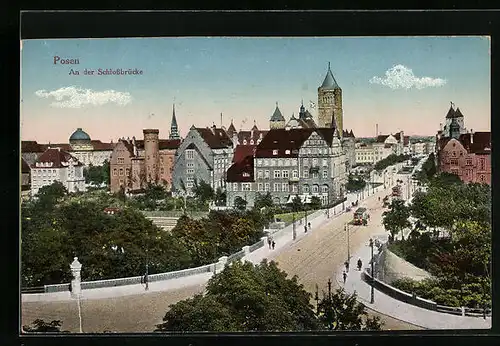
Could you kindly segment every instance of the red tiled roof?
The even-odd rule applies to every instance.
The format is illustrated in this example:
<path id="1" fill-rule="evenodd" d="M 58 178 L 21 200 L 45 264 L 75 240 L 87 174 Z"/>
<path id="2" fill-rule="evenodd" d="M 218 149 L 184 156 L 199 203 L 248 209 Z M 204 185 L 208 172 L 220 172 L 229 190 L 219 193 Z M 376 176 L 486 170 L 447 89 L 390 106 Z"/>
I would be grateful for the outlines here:
<path id="1" fill-rule="evenodd" d="M 384 148 L 391 148 L 392 146 L 392 144 L 386 144 L 385 143 Z"/>
<path id="2" fill-rule="evenodd" d="M 44 145 L 39 144 L 35 141 L 21 141 L 21 152 L 24 153 L 41 153 L 46 150 L 45 149 L 43 146 Z"/>
<path id="3" fill-rule="evenodd" d="M 160 139 L 159 142 L 159 150 L 169 149 L 170 150 L 174 150 L 178 149 L 181 143 L 181 140 L 179 139 Z"/>
<path id="4" fill-rule="evenodd" d="M 203 139 L 208 145 L 212 149 L 216 149 L 227 148 L 232 147 L 233 143 L 224 130 L 220 128 L 196 128 L 200 135 Z"/>
<path id="5" fill-rule="evenodd" d="M 248 156 L 253 156 L 256 148 L 258 146 L 254 145 L 237 145 L 234 152 L 233 158 L 233 162 L 239 162 L 241 161 Z"/>
<path id="6" fill-rule="evenodd" d="M 313 132 L 317 132 L 330 146 L 332 143 L 333 137 L 335 130 L 334 128 L 318 128 L 314 129 L 308 128 L 306 129 L 299 128 L 295 129 L 276 129 L 270 130 L 257 147 L 255 157 L 298 157 L 298 151 L 305 141 Z M 278 154 L 273 156 L 273 150 L 278 150 Z M 286 154 L 286 150 L 290 150 L 290 154 Z"/>
<path id="7" fill-rule="evenodd" d="M 38 159 L 36 162 L 44 163 L 51 162 L 54 164 L 50 168 L 60 168 L 67 167 L 61 163 L 67 162 L 71 159 L 76 162 L 75 166 L 79 166 L 84 165 L 80 162 L 68 152 L 62 149 L 56 148 L 48 148 Z"/>
<path id="8" fill-rule="evenodd" d="M 474 132 L 473 135 L 473 140 L 471 144 L 471 133 L 465 134 L 460 134 L 459 140 L 462 144 L 468 151 L 472 153 L 476 153 L 483 152 L 485 148 L 491 149 L 491 132 Z"/>
<path id="9" fill-rule="evenodd" d="M 388 135 L 378 135 L 376 139 L 377 144 L 378 143 L 382 143 L 386 141 L 385 140 L 390 136 Z"/>
<path id="10" fill-rule="evenodd" d="M 30 173 L 31 170 L 29 164 L 24 160 L 25 159 L 21 157 L 21 173 Z"/>
<path id="11" fill-rule="evenodd" d="M 245 139 L 247 142 L 247 144 L 250 144 L 250 140 L 253 140 L 255 145 L 260 137 L 261 132 L 263 137 L 264 137 L 267 132 L 268 131 L 261 131 L 257 130 L 256 132 L 255 129 L 252 133 L 252 131 L 241 131 L 237 133 L 238 143 L 243 144 Z"/>
<path id="12" fill-rule="evenodd" d="M 115 143 L 104 143 L 99 140 L 91 140 L 91 145 L 92 145 L 94 150 L 101 150 L 103 151 L 108 150 L 113 150 Z"/>
<path id="13" fill-rule="evenodd" d="M 243 160 L 236 162 L 230 166 L 227 172 L 226 181 L 229 182 L 254 182 L 254 160 L 253 156 L 246 156 Z"/>

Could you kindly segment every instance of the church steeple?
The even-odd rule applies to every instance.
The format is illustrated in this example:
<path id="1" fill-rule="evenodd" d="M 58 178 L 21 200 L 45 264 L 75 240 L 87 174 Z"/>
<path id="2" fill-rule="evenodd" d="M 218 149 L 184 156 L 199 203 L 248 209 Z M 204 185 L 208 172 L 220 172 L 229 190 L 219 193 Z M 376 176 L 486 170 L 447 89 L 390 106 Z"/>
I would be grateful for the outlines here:
<path id="1" fill-rule="evenodd" d="M 175 104 L 173 104 L 173 112 L 171 124 L 170 134 L 169 138 L 172 139 L 179 139 L 180 137 L 178 132 L 178 128 L 176 119 L 175 110 Z"/>

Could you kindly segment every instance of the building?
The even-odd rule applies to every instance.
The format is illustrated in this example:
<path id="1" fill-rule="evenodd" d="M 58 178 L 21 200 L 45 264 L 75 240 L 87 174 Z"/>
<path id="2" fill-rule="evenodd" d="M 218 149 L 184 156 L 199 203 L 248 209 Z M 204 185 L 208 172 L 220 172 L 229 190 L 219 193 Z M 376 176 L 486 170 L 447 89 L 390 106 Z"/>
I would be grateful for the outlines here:
<path id="1" fill-rule="evenodd" d="M 40 144 L 35 141 L 21 141 L 21 154 L 28 164 L 30 165 L 34 164 L 39 157 L 49 148 L 60 148 L 69 153 L 76 158 L 83 164 L 87 166 L 91 165 L 96 166 L 102 166 L 105 161 L 109 161 L 114 147 L 114 143 L 105 143 L 98 140 L 92 140 L 88 134 L 79 127 L 69 138 L 69 143 L 53 144 Z"/>
<path id="2" fill-rule="evenodd" d="M 270 129 L 281 129 L 285 127 L 285 119 L 282 114 L 279 108 L 278 103 L 277 101 L 276 103 L 276 107 L 274 112 L 270 119 Z"/>
<path id="3" fill-rule="evenodd" d="M 256 148 L 254 152 L 240 155 L 243 159 L 237 160 L 228 171 L 228 181 L 227 190 L 229 206 L 234 206 L 234 199 L 239 196 L 247 200 L 248 206 L 253 206 L 257 193 L 264 194 L 270 191 L 275 204 L 288 204 L 295 196 L 299 196 L 303 202 L 310 202 L 311 196 L 317 196 L 324 205 L 330 204 L 339 199 L 343 198 L 345 193 L 345 185 L 347 181 L 346 160 L 342 147 L 340 135 L 335 128 L 298 128 L 296 129 L 271 129 Z M 253 175 L 249 173 L 253 166 Z"/>
<path id="4" fill-rule="evenodd" d="M 192 126 L 188 134 L 179 147 L 175 156 L 172 183 L 175 194 L 191 194 L 195 181 L 203 181 L 209 184 L 215 191 L 219 188 L 225 191 L 226 183 L 226 173 L 233 159 L 233 151 L 234 145 L 226 131 L 213 125 L 211 128 L 199 128 Z"/>
<path id="5" fill-rule="evenodd" d="M 232 140 L 234 149 L 235 148 L 240 145 L 257 145 L 263 138 L 267 134 L 268 130 L 260 130 L 256 125 L 255 120 L 253 127 L 249 131 L 243 130 L 237 131 L 234 126 L 233 122 L 232 120 L 230 125 L 226 131 L 228 137 Z"/>
<path id="6" fill-rule="evenodd" d="M 443 128 L 440 128 L 444 137 L 451 137 L 450 130 L 450 126 L 454 118 L 460 127 L 460 134 L 468 133 L 464 125 L 464 115 L 463 115 L 458 107 L 455 110 L 454 105 L 454 104 L 455 103 L 451 102 L 450 108 L 445 118 L 445 124 Z"/>
<path id="7" fill-rule="evenodd" d="M 226 205 L 234 206 L 234 201 L 239 197 L 246 201 L 248 207 L 253 207 L 254 205 L 256 194 L 255 195 L 256 189 L 254 163 L 254 156 L 257 145 L 238 145 L 235 149 L 232 164 L 227 171 L 226 182 L 226 191 L 227 198 Z"/>
<path id="8" fill-rule="evenodd" d="M 110 189 L 113 193 L 117 192 L 123 187 L 126 192 L 133 192 L 143 189 L 149 183 L 163 185 L 170 192 L 172 185 L 172 175 L 176 150 L 181 145 L 181 139 L 159 139 L 159 129 L 143 129 L 144 140 L 136 140 L 135 137 L 125 139 L 121 138 L 115 146 L 110 159 Z M 169 135 L 172 136 L 173 130 Z"/>
<path id="9" fill-rule="evenodd" d="M 409 154 L 411 150 L 410 136 L 404 136 L 403 130 L 395 134 L 383 135 L 377 135 L 374 143 L 355 143 L 355 150 L 356 164 L 368 164 L 372 165 L 377 163 L 377 162 L 386 158 L 392 154 L 398 155 L 405 154 Z"/>
<path id="10" fill-rule="evenodd" d="M 31 167 L 31 195 L 34 197 L 43 186 L 48 186 L 57 181 L 61 182 L 66 187 L 69 192 L 84 191 L 86 190 L 85 183 L 85 179 L 83 175 L 83 164 L 77 159 L 69 153 L 59 148 L 49 148 L 41 155 Z"/>
<path id="11" fill-rule="evenodd" d="M 438 172 L 445 172 L 455 174 L 465 183 L 482 183 L 491 184 L 491 132 L 473 132 L 472 130 L 464 133 L 465 129 L 462 115 L 462 121 L 455 114 L 447 124 L 446 122 L 445 128 L 439 131 L 436 136 L 436 159 Z M 448 121 L 450 112 L 445 116 Z"/>
<path id="12" fill-rule="evenodd" d="M 329 128 L 333 126 L 332 119 L 334 119 L 337 128 L 341 136 L 343 135 L 343 119 L 342 96 L 342 91 L 336 81 L 330 68 L 330 63 L 328 63 L 328 71 L 322 84 L 318 89 L 318 127 L 322 127 Z"/>
<path id="13" fill-rule="evenodd" d="M 342 145 L 347 161 L 347 170 L 349 171 L 357 164 L 356 161 L 356 153 L 355 149 L 356 141 L 355 136 L 352 130 L 353 129 L 349 130 L 351 131 L 343 130 L 344 132 L 342 138 Z"/>

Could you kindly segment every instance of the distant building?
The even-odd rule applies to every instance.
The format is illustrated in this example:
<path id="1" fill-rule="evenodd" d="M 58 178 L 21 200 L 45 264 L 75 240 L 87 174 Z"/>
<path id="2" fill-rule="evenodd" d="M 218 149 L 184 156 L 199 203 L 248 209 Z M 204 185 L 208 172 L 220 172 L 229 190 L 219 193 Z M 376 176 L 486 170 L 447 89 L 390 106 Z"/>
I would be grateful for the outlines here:
<path id="1" fill-rule="evenodd" d="M 278 102 L 276 102 L 276 107 L 274 112 L 270 119 L 270 129 L 283 129 L 285 126 L 285 119 L 282 114 L 278 106 Z"/>
<path id="2" fill-rule="evenodd" d="M 268 131 L 266 130 L 261 130 L 256 126 L 255 121 L 253 127 L 249 131 L 243 130 L 237 131 L 232 121 L 230 125 L 226 131 L 228 137 L 232 140 L 235 149 L 238 145 L 257 145 L 261 141 Z"/>
<path id="3" fill-rule="evenodd" d="M 404 136 L 403 130 L 395 134 L 383 135 L 377 135 L 374 143 L 356 143 L 355 151 L 356 159 L 356 164 L 375 164 L 379 161 L 384 159 L 392 154 L 398 155 L 411 153 L 410 136 Z"/>
<path id="4" fill-rule="evenodd" d="M 462 117 L 453 116 L 449 117 L 451 111 L 449 111 L 445 119 L 452 119 L 447 122 L 444 129 L 440 129 L 436 136 L 436 159 L 438 172 L 446 172 L 456 174 L 464 183 L 482 183 L 491 184 L 491 132 L 473 132 L 471 129 L 468 133 L 464 133 L 465 129 Z M 452 106 L 450 110 L 453 110 Z"/>
<path id="5" fill-rule="evenodd" d="M 92 140 L 88 134 L 79 127 L 69 138 L 69 143 L 53 144 L 40 144 L 35 141 L 21 141 L 21 154 L 28 164 L 31 165 L 49 148 L 59 148 L 71 154 L 86 166 L 92 165 L 95 166 L 101 166 L 106 160 L 109 161 L 114 147 L 114 143 L 105 143 L 98 140 Z"/>
<path id="6" fill-rule="evenodd" d="M 163 186 L 170 192 L 172 185 L 172 175 L 174 163 L 175 153 L 181 143 L 181 139 L 159 139 L 159 129 L 143 129 L 144 140 L 129 139 L 121 138 L 116 145 L 111 156 L 110 165 L 110 190 L 114 193 L 119 191 L 122 186 L 126 192 L 133 192 L 144 188 L 147 183 L 158 184 Z"/>
<path id="7" fill-rule="evenodd" d="M 50 185 L 58 180 L 60 182 L 66 187 L 69 192 L 84 191 L 86 190 L 85 183 L 85 179 L 83 175 L 83 164 L 77 159 L 69 153 L 59 148 L 50 148 L 45 151 L 36 161 L 31 167 L 31 193 L 34 197 L 42 187 Z"/>
<path id="8" fill-rule="evenodd" d="M 460 127 L 460 134 L 468 133 L 467 132 L 467 130 L 464 125 L 464 115 L 463 115 L 458 107 L 455 110 L 454 105 L 454 104 L 455 103 L 451 102 L 450 108 L 445 118 L 445 124 L 443 128 L 442 129 L 441 128 L 443 137 L 451 137 L 450 128 L 450 126 L 453 120 L 454 119 Z"/>
<path id="9" fill-rule="evenodd" d="M 192 126 L 189 132 L 178 149 L 175 156 L 172 183 L 175 194 L 192 194 L 192 189 L 196 180 L 203 181 L 211 186 L 215 191 L 219 188 L 225 191 L 226 183 L 226 172 L 231 164 L 233 157 L 233 142 L 229 137 L 226 131 L 213 125 L 211 128 L 199 128 Z"/>
<path id="10" fill-rule="evenodd" d="M 255 184 L 254 156 L 255 155 L 256 145 L 238 145 L 235 149 L 232 164 L 227 171 L 226 183 L 227 187 L 226 191 L 227 197 L 227 205 L 234 206 L 234 202 L 237 197 L 239 197 L 246 201 L 248 207 L 253 207 L 254 205 L 256 187 Z"/>

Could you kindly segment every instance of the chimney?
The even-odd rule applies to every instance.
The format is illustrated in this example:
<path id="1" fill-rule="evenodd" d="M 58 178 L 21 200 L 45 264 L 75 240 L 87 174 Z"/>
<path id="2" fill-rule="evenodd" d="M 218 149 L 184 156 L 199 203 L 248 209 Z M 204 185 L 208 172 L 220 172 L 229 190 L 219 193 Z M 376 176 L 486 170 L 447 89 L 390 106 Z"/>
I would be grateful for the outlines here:
<path id="1" fill-rule="evenodd" d="M 470 143 L 473 144 L 473 137 L 474 133 L 472 129 L 471 128 L 470 137 Z"/>
<path id="2" fill-rule="evenodd" d="M 223 116 L 222 111 L 220 115 L 221 123 L 221 129 L 223 125 Z"/>
<path id="3" fill-rule="evenodd" d="M 444 130 L 443 129 L 442 125 L 443 126 L 442 122 L 441 124 L 440 122 L 439 127 L 440 131 Z"/>

